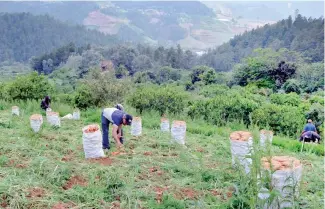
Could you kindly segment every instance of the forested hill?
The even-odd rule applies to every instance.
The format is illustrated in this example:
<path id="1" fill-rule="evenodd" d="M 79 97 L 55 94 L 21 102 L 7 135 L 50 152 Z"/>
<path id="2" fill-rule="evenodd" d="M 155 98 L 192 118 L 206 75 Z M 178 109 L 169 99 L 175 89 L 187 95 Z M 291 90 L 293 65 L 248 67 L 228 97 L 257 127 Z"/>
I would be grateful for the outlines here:
<path id="1" fill-rule="evenodd" d="M 0 62 L 8 60 L 23 62 L 26 61 L 33 56 L 38 56 L 51 51 L 54 49 L 72 42 L 79 46 L 83 46 L 89 44 L 109 44 L 116 40 L 116 37 L 105 35 L 97 31 L 85 29 L 83 26 L 71 26 L 54 19 L 47 15 L 35 16 L 29 13 L 15 13 L 11 14 L 5 13 L 0 13 Z"/>
<path id="2" fill-rule="evenodd" d="M 202 56 L 201 61 L 205 64 L 214 68 L 219 71 L 229 71 L 235 63 L 239 63 L 241 59 L 250 55 L 255 48 L 273 48 L 275 51 L 281 48 L 285 48 L 299 52 L 305 57 L 309 57 L 310 62 L 318 62 L 324 60 L 324 18 L 313 19 L 304 17 L 298 14 L 294 21 L 291 17 L 280 21 L 275 24 L 269 25 L 268 24 L 263 27 L 252 30 L 241 35 L 236 36 L 228 42 L 213 50 L 210 50 Z"/>

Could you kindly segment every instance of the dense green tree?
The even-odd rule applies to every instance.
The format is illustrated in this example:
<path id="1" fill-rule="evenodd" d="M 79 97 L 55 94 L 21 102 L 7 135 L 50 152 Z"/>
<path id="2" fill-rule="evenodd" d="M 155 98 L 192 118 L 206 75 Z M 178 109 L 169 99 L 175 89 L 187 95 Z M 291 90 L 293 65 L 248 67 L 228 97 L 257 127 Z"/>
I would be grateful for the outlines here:
<path id="1" fill-rule="evenodd" d="M 323 17 L 316 19 L 303 17 L 299 14 L 295 20 L 292 20 L 290 15 L 288 19 L 279 21 L 275 24 L 270 25 L 268 24 L 264 26 L 244 33 L 236 36 L 228 42 L 220 46 L 213 50 L 210 50 L 200 58 L 200 64 L 203 64 L 212 67 L 218 71 L 230 71 L 233 65 L 240 62 L 242 58 L 244 58 L 251 54 L 255 48 L 270 48 L 277 50 L 284 48 L 294 51 L 300 52 L 303 56 L 308 57 L 311 62 L 319 62 L 324 60 L 324 19 Z"/>
<path id="2" fill-rule="evenodd" d="M 83 46 L 89 43 L 96 44 L 109 44 L 117 39 L 112 36 L 108 36 L 94 30 L 90 31 L 81 26 L 72 26 L 54 19 L 47 15 L 34 16 L 28 13 L 15 13 L 11 14 L 5 13 L 0 13 L 0 61 L 10 60 L 22 62 L 26 62 L 33 56 L 39 56 L 48 53 L 57 48 L 68 44 L 72 42 L 78 47 Z M 47 60 L 51 58 L 54 66 L 58 66 L 61 62 L 67 58 L 66 49 L 62 48 L 55 53 L 57 53 L 55 57 L 44 57 L 40 60 L 36 70 L 40 71 L 43 60 Z"/>

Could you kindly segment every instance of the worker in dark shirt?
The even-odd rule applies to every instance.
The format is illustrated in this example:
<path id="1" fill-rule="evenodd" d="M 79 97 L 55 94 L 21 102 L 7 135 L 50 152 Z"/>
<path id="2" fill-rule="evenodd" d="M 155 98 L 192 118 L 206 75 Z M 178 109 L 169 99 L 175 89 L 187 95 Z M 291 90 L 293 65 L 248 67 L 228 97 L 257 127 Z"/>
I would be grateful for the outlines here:
<path id="1" fill-rule="evenodd" d="M 306 124 L 302 133 L 300 137 L 300 141 L 313 142 L 320 142 L 320 137 L 317 132 L 315 125 L 313 124 L 311 119 L 308 119 L 307 124 Z"/>
<path id="2" fill-rule="evenodd" d="M 117 108 L 119 110 L 124 111 L 124 108 L 122 104 L 118 104 L 114 107 Z M 123 145 L 124 140 L 123 129 L 124 128 L 121 128 L 121 136 L 120 141 Z"/>
<path id="3" fill-rule="evenodd" d="M 307 131 L 313 131 L 317 133 L 317 131 L 315 125 L 313 124 L 311 119 L 308 119 L 307 123 L 304 128 L 303 133 Z"/>
<path id="4" fill-rule="evenodd" d="M 49 96 L 46 96 L 41 102 L 41 108 L 46 111 L 47 108 L 51 108 L 50 107 L 51 100 Z"/>

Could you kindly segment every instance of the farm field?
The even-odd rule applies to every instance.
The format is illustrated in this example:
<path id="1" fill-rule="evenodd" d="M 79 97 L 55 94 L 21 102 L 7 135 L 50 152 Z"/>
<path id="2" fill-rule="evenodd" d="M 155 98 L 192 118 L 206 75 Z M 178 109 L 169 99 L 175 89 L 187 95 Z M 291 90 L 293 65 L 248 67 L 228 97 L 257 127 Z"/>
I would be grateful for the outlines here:
<path id="1" fill-rule="evenodd" d="M 194 121 L 184 118 L 187 122 L 186 147 L 170 143 L 170 134 L 160 132 L 160 115 L 153 113 L 143 113 L 141 116 L 143 123 L 142 137 L 130 137 L 130 128 L 125 126 L 126 141 L 123 150 L 117 150 L 113 142 L 111 150 L 105 153 L 107 157 L 100 160 L 85 160 L 82 144 L 82 128 L 87 125 L 95 123 L 99 124 L 100 116 L 100 109 L 91 109 L 81 112 L 81 121 L 61 120 L 61 128 L 50 127 L 43 114 L 44 121 L 43 126 L 39 133 L 33 133 L 29 123 L 30 114 L 40 113 L 37 102 L 19 103 L 21 116 L 11 116 L 11 104 L 6 102 L 0 102 L 0 137 L 1 141 L 0 150 L 0 204 L 2 208 L 132 208 L 250 208 L 254 204 L 258 209 L 257 188 L 253 172 L 252 176 L 245 176 L 243 171 L 232 167 L 229 136 L 232 131 L 239 130 L 247 130 L 242 124 L 230 124 L 226 127 L 218 127 L 206 124 L 201 121 Z M 272 155 L 285 155 L 292 156 L 300 160 L 303 165 L 303 175 L 300 187 L 300 196 L 295 202 L 297 208 L 323 208 L 324 183 L 323 170 L 323 157 L 312 153 L 314 145 L 310 145 L 301 153 L 274 146 L 269 150 Z M 53 110 L 59 110 L 61 116 L 72 112 L 73 108 L 63 104 L 53 104 Z M 252 129 L 255 141 L 258 135 L 258 129 Z M 282 137 L 275 137 L 275 141 L 288 140 Z M 256 157 L 265 154 L 258 151 Z M 129 108 L 130 112 L 136 115 L 133 109 Z"/>

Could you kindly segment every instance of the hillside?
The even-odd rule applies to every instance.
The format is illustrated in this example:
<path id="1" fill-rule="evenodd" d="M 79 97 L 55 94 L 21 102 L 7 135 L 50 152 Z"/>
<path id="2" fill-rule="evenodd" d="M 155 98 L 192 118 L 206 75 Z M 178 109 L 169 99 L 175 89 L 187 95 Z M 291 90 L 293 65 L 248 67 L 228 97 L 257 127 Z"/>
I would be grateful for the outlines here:
<path id="1" fill-rule="evenodd" d="M 268 24 L 264 26 L 242 34 L 235 37 L 228 42 L 213 50 L 210 50 L 201 57 L 201 62 L 216 69 L 216 70 L 227 71 L 231 70 L 235 63 L 239 63 L 241 59 L 252 54 L 253 50 L 257 48 L 270 48 L 274 50 L 279 50 L 280 48 L 284 48 L 301 53 L 309 62 L 319 62 L 324 60 L 324 18 L 320 18 L 316 19 L 304 17 L 302 15 L 298 14 L 294 21 L 291 17 L 279 21 L 275 24 L 270 25 Z"/>
<path id="2" fill-rule="evenodd" d="M 302 15 L 307 16 L 318 17 L 323 14 L 323 2 L 293 2 L 289 3 L 283 2 L 220 2 L 188 1 L 190 2 L 179 1 L 173 2 L 153 1 L 143 2 L 139 1 L 133 2 L 118 1 L 106 2 L 70 2 L 56 1 L 54 2 L 0 2 L 0 12 L 30 12 L 33 14 L 47 14 L 70 24 L 84 24 L 86 27 L 99 30 L 107 34 L 115 34 L 124 40 L 131 41 L 148 43 L 154 45 L 158 44 L 168 46 L 179 44 L 184 48 L 199 51 L 222 44 L 231 38 L 246 31 L 268 23 L 273 23 L 278 20 L 295 14 L 298 9 Z"/>
<path id="3" fill-rule="evenodd" d="M 106 45 L 117 41 L 115 37 L 105 35 L 97 31 L 91 31 L 86 29 L 82 26 L 72 26 L 54 19 L 47 15 L 35 16 L 29 13 L 15 13 L 11 14 L 7 13 L 0 13 L 0 46 L 1 50 L 0 55 L 0 62 L 8 60 L 23 62 L 27 61 L 33 56 L 39 56 L 63 45 L 73 42 L 78 46 L 84 46 L 88 44 L 102 44 Z"/>
<path id="4" fill-rule="evenodd" d="M 232 131 L 245 128 L 241 126 L 225 127 L 216 127 L 195 121 L 187 120 L 186 147 L 170 143 L 170 134 L 159 131 L 160 119 L 158 115 L 141 114 L 143 122 L 142 137 L 131 137 L 129 127 L 125 127 L 126 140 L 123 151 L 117 150 L 113 142 L 111 151 L 105 153 L 107 157 L 95 160 L 86 160 L 84 155 L 81 129 L 88 124 L 99 123 L 101 109 L 82 111 L 80 121 L 62 120 L 60 128 L 51 127 L 43 114 L 44 122 L 40 132 L 36 134 L 32 132 L 29 122 L 29 115 L 39 112 L 38 102 L 20 103 L 1 103 L 0 120 L 0 136 L 2 140 L 0 161 L 1 171 L 0 193 L 2 197 L 0 201 L 1 207 L 18 208 L 40 208 L 65 209 L 73 207 L 82 208 L 131 208 L 130 205 L 140 208 L 153 209 L 172 208 L 176 209 L 195 208 L 252 208 L 252 204 L 258 207 L 263 203 L 257 198 L 257 192 L 259 188 L 253 175 L 244 175 L 243 171 L 232 167 L 229 135 Z M 324 204 L 322 200 L 324 188 L 321 182 L 323 178 L 323 158 L 308 152 L 313 150 L 311 144 L 305 153 L 296 153 L 274 146 L 270 147 L 273 155 L 284 155 L 293 156 L 301 160 L 303 167 L 303 177 L 299 191 L 300 197 L 294 200 L 296 205 L 303 209 L 312 208 L 323 208 Z M 74 109 L 64 104 L 53 103 L 53 109 L 60 112 L 61 117 Z M 10 111 L 11 105 L 19 105 L 22 116 L 13 118 Z M 275 137 L 275 140 L 283 142 L 288 139 Z M 257 156 L 264 153 L 258 151 Z"/>

